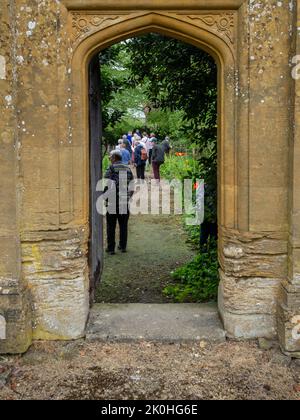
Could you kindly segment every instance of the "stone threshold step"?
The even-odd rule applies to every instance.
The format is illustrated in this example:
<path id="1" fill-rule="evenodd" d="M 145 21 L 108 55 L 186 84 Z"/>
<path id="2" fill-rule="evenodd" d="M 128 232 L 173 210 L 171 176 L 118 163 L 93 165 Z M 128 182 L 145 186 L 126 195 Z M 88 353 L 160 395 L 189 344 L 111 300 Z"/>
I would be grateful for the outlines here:
<path id="1" fill-rule="evenodd" d="M 224 330 L 219 317 L 217 305 L 214 303 L 206 304 L 97 304 L 92 308 L 88 325 L 86 339 L 89 341 L 103 341 L 130 342 L 139 341 L 162 342 L 190 342 L 207 341 L 213 343 L 220 343 L 224 342 L 226 338 Z"/>

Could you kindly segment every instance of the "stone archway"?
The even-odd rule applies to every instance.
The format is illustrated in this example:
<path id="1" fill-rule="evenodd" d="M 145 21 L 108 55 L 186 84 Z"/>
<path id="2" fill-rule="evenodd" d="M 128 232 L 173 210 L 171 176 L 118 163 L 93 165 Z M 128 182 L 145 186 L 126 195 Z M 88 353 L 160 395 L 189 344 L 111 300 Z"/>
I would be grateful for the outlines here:
<path id="1" fill-rule="evenodd" d="M 72 40 L 74 48 L 71 61 L 73 93 L 72 101 L 79 105 L 73 111 L 71 125 L 73 129 L 72 139 L 80 138 L 86 146 L 83 150 L 84 159 L 88 162 L 89 157 L 87 153 L 89 140 L 88 119 L 89 110 L 86 102 L 87 82 L 87 71 L 90 61 L 100 50 L 129 37 L 150 32 L 156 32 L 191 43 L 209 52 L 215 59 L 219 68 L 219 153 L 220 157 L 219 192 L 220 200 L 219 217 L 220 225 L 229 229 L 235 228 L 237 221 L 237 215 L 234 203 L 236 198 L 235 189 L 236 166 L 235 145 L 236 129 L 235 124 L 236 104 L 235 90 L 236 54 L 234 42 L 235 20 L 234 13 L 223 12 L 212 15 L 201 14 L 183 18 L 177 14 L 167 14 L 160 12 L 142 12 L 117 15 L 112 15 L 83 11 L 70 12 L 69 21 L 70 28 L 72 22 Z M 85 165 L 82 169 L 83 176 L 88 180 L 89 174 L 84 174 Z"/>
<path id="2" fill-rule="evenodd" d="M 0 307 L 6 323 L 7 340 L 0 340 L 0 351 L 23 352 L 33 339 L 74 339 L 83 336 L 89 311 L 89 271 L 87 254 L 89 237 L 89 168 L 88 145 L 89 139 L 87 89 L 89 60 L 97 51 L 130 36 L 154 31 L 189 42 L 209 52 L 217 61 L 219 68 L 219 221 L 220 227 L 219 256 L 221 264 L 220 311 L 228 335 L 239 338 L 274 337 L 279 333 L 283 349 L 292 352 L 299 352 L 299 341 L 292 338 L 293 320 L 297 314 L 297 287 L 296 241 L 291 241 L 290 264 L 293 268 L 288 272 L 288 228 L 297 221 L 290 222 L 287 202 L 291 192 L 288 153 L 290 149 L 289 139 L 293 134 L 288 108 L 274 103 L 291 106 L 289 93 L 293 86 L 288 65 L 293 33 L 279 36 L 293 21 L 294 15 L 287 2 L 282 5 L 266 5 L 240 0 L 185 1 L 169 0 L 165 2 L 144 0 L 92 1 L 69 0 L 53 3 L 46 1 L 39 5 L 36 13 L 16 0 L 7 9 L 1 18 L 3 25 L 9 25 L 10 32 L 1 51 L 1 81 L 5 90 L 5 116 L 2 136 L 6 170 L 11 169 L 15 176 L 6 192 L 9 204 L 3 208 L 2 232 L 3 241 L 13 237 L 13 244 L 1 249 L 8 259 L 0 264 L 0 274 L 3 284 L 0 293 Z"/>

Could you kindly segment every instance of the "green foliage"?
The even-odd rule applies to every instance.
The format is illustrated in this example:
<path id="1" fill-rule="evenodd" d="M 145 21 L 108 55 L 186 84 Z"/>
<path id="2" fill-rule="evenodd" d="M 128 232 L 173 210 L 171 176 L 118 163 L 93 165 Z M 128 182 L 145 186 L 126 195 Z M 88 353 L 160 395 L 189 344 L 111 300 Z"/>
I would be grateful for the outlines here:
<path id="1" fill-rule="evenodd" d="M 109 168 L 110 164 L 110 162 L 108 154 L 106 154 L 103 159 L 102 162 L 102 169 L 103 173 Z"/>
<path id="2" fill-rule="evenodd" d="M 166 157 L 164 165 L 161 166 L 161 174 L 163 178 L 169 180 L 178 179 L 182 181 L 185 179 L 191 179 L 195 180 L 199 177 L 200 173 L 200 166 L 199 162 L 192 157 L 188 156 L 179 156 L 171 155 Z"/>
<path id="3" fill-rule="evenodd" d="M 185 131 L 189 131 L 190 139 L 194 143 L 201 143 L 210 138 L 216 138 L 217 92 L 217 67 L 212 57 L 205 52 L 189 44 L 184 43 L 178 40 L 152 33 L 126 41 L 127 52 L 134 58 L 130 61 L 131 84 L 133 85 L 145 83 L 148 100 L 152 107 L 156 109 L 175 111 L 180 110 L 184 111 L 186 124 Z"/>
<path id="4" fill-rule="evenodd" d="M 212 57 L 205 52 L 189 44 L 157 34 L 150 34 L 131 39 L 126 42 L 127 53 L 139 58 L 129 62 L 132 85 L 144 83 L 148 100 L 154 110 L 149 114 L 148 121 L 152 118 L 158 118 L 156 109 L 167 114 L 181 111 L 179 125 L 172 136 L 175 143 L 179 138 L 185 146 L 196 150 L 199 162 L 199 172 L 206 184 L 206 221 L 215 221 L 217 217 L 217 67 Z M 163 117 L 159 119 L 159 125 L 163 126 L 169 118 Z M 194 178 L 200 178 L 198 173 Z M 169 177 L 168 173 L 163 174 Z"/>
<path id="5" fill-rule="evenodd" d="M 123 76 L 118 72 L 112 70 L 116 64 L 120 51 L 120 44 L 118 44 L 106 50 L 105 50 L 100 53 L 99 57 L 101 68 L 101 88 L 102 110 L 102 116 L 103 132 L 108 125 L 120 120 L 123 114 L 118 108 L 111 110 L 109 106 L 110 101 L 113 99 L 115 93 L 121 89 L 123 84 L 125 80 Z"/>
<path id="6" fill-rule="evenodd" d="M 218 270 L 219 270 L 217 246 L 215 242 L 209 249 L 208 252 L 199 254 L 189 263 L 175 271 L 172 276 L 176 283 L 168 286 L 164 289 L 164 294 L 172 299 L 176 302 L 196 302 L 194 303 L 207 302 L 212 300 L 216 300 L 218 292 L 219 278 Z"/>
<path id="7" fill-rule="evenodd" d="M 184 227 L 188 236 L 187 242 L 192 246 L 194 250 L 200 251 L 200 240 L 201 226 L 191 226 L 184 224 Z"/>
<path id="8" fill-rule="evenodd" d="M 146 123 L 140 119 L 141 117 L 146 100 L 146 96 L 141 85 L 132 85 L 129 83 L 130 75 L 129 65 L 130 57 L 124 48 L 124 43 L 119 43 L 101 52 L 100 56 L 101 70 L 101 85 L 103 132 L 106 145 L 114 145 L 121 136 L 134 128 L 138 128 Z"/>
<path id="9" fill-rule="evenodd" d="M 168 136 L 172 139 L 172 143 L 173 149 L 178 150 L 184 150 L 188 148 L 187 144 L 187 138 L 185 134 L 182 130 L 182 128 L 184 125 L 184 111 L 180 110 L 175 111 L 159 109 L 155 109 L 150 112 L 147 118 L 147 126 L 149 132 L 154 132 L 158 138 L 163 139 Z"/>
<path id="10" fill-rule="evenodd" d="M 115 123 L 114 125 L 110 124 L 106 129 L 105 133 L 105 137 L 107 141 L 110 145 L 117 145 L 119 139 L 125 134 L 129 131 L 135 129 L 139 129 L 140 131 L 144 131 L 145 127 L 145 126 L 144 122 L 137 118 L 133 118 L 129 116 L 124 116 L 120 121 L 116 122 Z"/>
<path id="11" fill-rule="evenodd" d="M 206 185 L 206 210 L 205 215 L 206 221 L 213 222 L 217 220 L 217 67 L 212 57 L 205 52 L 189 44 L 184 43 L 178 40 L 152 33 L 125 41 L 102 52 L 101 57 L 102 62 L 104 134 L 106 143 L 112 145 L 116 144 L 119 137 L 126 132 L 137 128 L 144 131 L 145 121 L 139 117 L 145 105 L 149 105 L 152 110 L 147 117 L 147 131 L 154 131 L 159 138 L 169 135 L 176 150 L 187 151 L 195 150 L 199 164 L 185 167 L 184 163 L 169 161 L 162 169 L 162 175 L 168 179 L 176 177 L 197 179 L 204 178 Z"/>
<path id="12" fill-rule="evenodd" d="M 213 59 L 206 53 L 191 45 L 156 34 L 150 34 L 130 39 L 101 53 L 102 65 L 104 134 L 107 143 L 114 144 L 126 132 L 137 128 L 143 131 L 146 122 L 148 131 L 154 131 L 159 138 L 169 135 L 176 150 L 189 152 L 187 156 L 169 156 L 161 169 L 162 176 L 167 179 L 204 179 L 206 184 L 205 203 L 205 219 L 209 222 L 215 222 L 217 217 L 217 67 Z M 206 248 L 206 252 L 202 252 L 189 263 L 173 273 L 175 284 L 167 287 L 163 292 L 178 302 L 201 302 L 216 299 L 219 280 L 218 267 L 217 244 L 211 240 Z M 187 228 L 190 243 L 200 252 L 200 226 Z M 140 117 L 145 105 L 151 106 L 151 111 L 147 116 L 147 121 Z"/>
<path id="13" fill-rule="evenodd" d="M 219 280 L 219 268 L 217 242 L 213 239 L 209 239 L 207 246 L 204 251 L 200 246 L 200 240 L 201 226 L 189 226 L 184 223 L 184 228 L 187 233 L 188 238 L 187 241 L 199 254 L 190 262 L 173 272 L 172 277 L 175 283 L 169 285 L 164 289 L 163 293 L 174 301 L 177 302 L 205 302 L 217 299 Z"/>

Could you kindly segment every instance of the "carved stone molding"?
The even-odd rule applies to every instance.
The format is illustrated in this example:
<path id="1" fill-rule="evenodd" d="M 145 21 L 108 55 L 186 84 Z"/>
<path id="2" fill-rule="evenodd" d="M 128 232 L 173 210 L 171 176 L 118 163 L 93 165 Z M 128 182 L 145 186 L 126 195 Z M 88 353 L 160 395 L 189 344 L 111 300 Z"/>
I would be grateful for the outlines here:
<path id="1" fill-rule="evenodd" d="M 235 24 L 234 17 L 235 17 L 234 13 L 220 13 L 222 14 L 199 15 L 190 15 L 186 17 L 191 20 L 195 22 L 199 22 L 210 28 L 217 30 L 218 33 L 227 37 L 231 44 L 234 44 L 234 28 Z"/>
<path id="2" fill-rule="evenodd" d="M 147 10 L 172 10 L 176 11 L 181 10 L 238 10 L 246 0 L 169 0 L 111 0 L 113 1 L 105 0 L 90 0 L 86 1 L 80 0 L 60 0 L 68 10 L 89 10 L 93 11 L 106 10 L 132 10 L 136 11 Z"/>
<path id="3" fill-rule="evenodd" d="M 78 44 L 85 38 L 90 35 L 117 23 L 124 21 L 135 16 L 143 16 L 145 13 L 124 13 L 114 14 L 94 12 L 72 11 L 70 13 L 72 24 L 72 33 L 71 38 L 73 44 Z M 221 37 L 232 47 L 235 40 L 235 12 L 225 12 L 205 14 L 202 13 L 190 15 L 168 12 L 170 13 L 153 13 L 158 15 L 167 16 L 179 20 L 191 23 L 196 26 L 209 31 Z"/>
<path id="4" fill-rule="evenodd" d="M 79 12 L 72 12 L 72 41 L 75 43 L 79 41 L 92 33 L 109 26 L 122 20 L 125 17 L 118 15 L 105 15 L 92 13 L 90 14 L 83 14 Z"/>

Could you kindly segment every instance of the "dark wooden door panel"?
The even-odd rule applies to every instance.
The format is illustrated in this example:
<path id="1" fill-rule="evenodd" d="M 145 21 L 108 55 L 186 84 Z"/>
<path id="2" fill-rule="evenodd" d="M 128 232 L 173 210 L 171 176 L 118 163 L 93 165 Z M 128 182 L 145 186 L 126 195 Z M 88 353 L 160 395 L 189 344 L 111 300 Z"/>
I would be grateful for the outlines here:
<path id="1" fill-rule="evenodd" d="M 102 149 L 101 145 L 102 137 L 101 97 L 101 90 L 100 64 L 98 54 L 92 60 L 89 67 L 89 105 L 90 127 L 90 241 L 89 248 L 90 270 L 90 291 L 91 301 L 93 301 L 96 287 L 100 280 L 103 262 L 103 217 L 98 214 L 96 207 L 96 203 L 99 193 L 96 192 L 96 186 L 102 175 Z"/>

